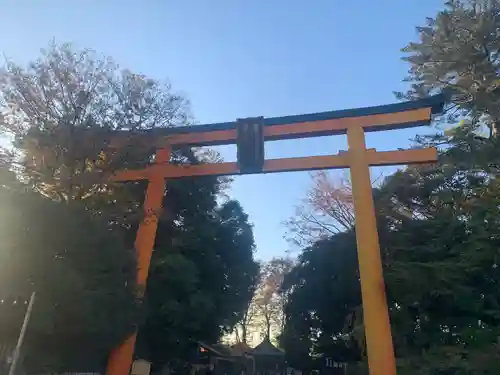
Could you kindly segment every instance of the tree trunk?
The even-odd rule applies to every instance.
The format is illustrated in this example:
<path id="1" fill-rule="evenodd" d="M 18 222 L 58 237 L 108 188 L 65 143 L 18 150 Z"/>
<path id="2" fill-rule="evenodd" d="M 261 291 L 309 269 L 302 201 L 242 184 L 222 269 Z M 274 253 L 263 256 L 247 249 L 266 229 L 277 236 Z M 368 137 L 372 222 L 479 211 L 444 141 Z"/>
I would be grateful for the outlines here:
<path id="1" fill-rule="evenodd" d="M 237 326 L 235 330 L 236 336 L 236 342 L 238 343 L 242 342 L 241 341 L 238 328 Z"/>
<path id="2" fill-rule="evenodd" d="M 268 314 L 265 315 L 266 327 L 266 338 L 270 339 L 271 323 L 270 318 Z"/>
<path id="3" fill-rule="evenodd" d="M 247 324 L 246 320 L 245 320 L 242 325 L 242 343 L 246 344 L 247 342 Z"/>

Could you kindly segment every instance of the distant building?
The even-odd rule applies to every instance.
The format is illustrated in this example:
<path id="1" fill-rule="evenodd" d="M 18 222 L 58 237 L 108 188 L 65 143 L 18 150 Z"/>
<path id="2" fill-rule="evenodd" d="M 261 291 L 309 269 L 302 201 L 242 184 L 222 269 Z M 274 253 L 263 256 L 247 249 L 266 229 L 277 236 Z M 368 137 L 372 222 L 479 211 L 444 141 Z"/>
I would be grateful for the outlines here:
<path id="1" fill-rule="evenodd" d="M 253 349 L 244 343 L 238 343 L 231 346 L 220 344 L 208 345 L 204 343 L 199 343 L 199 354 L 198 358 L 192 365 L 191 375 L 287 375 L 287 369 L 285 359 L 285 353 L 272 344 L 269 339 L 265 339 Z"/>

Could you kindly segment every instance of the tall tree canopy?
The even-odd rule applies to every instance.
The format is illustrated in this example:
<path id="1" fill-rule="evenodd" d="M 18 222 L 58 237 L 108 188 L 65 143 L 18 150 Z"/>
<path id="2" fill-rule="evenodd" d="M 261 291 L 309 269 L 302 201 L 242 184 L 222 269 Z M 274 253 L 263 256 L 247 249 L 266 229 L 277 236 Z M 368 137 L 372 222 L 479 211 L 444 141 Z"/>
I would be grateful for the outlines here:
<path id="1" fill-rule="evenodd" d="M 325 354 L 339 361 L 350 361 L 359 359 L 359 353 L 354 337 L 344 337 L 344 329 L 349 316 L 356 311 L 360 303 L 360 289 L 357 270 L 357 259 L 355 249 L 355 239 L 352 232 L 335 234 L 327 239 L 322 239 L 304 249 L 298 258 L 297 264 L 284 280 L 283 289 L 288 292 L 288 298 L 285 307 L 285 321 L 284 330 L 280 338 L 281 344 L 285 349 L 288 361 L 297 368 L 310 369 L 311 363 L 310 353 Z"/>
<path id="2" fill-rule="evenodd" d="M 375 193 L 381 245 L 395 347 L 401 372 L 410 374 L 425 373 L 493 374 L 499 370 L 500 302 L 499 282 L 500 196 L 498 170 L 490 165 L 499 163 L 500 149 L 497 139 L 486 140 L 476 137 L 470 128 L 464 126 L 451 137 L 437 136 L 426 139 L 429 143 L 447 144 L 436 166 L 412 167 L 388 177 Z M 303 251 L 298 265 L 290 275 L 287 285 L 290 291 L 285 332 L 282 338 L 286 349 L 292 351 L 303 350 L 291 355 L 295 358 L 305 358 L 309 350 L 343 360 L 343 352 L 332 345 L 342 342 L 351 359 L 364 352 L 363 333 L 355 243 L 352 232 L 348 231 L 318 242 Z M 329 349 L 321 346 L 325 341 L 333 346 Z M 351 346 L 352 340 L 357 341 L 359 350 Z"/>
<path id="3" fill-rule="evenodd" d="M 166 199 L 172 194 L 176 200 L 175 218 L 184 222 L 171 225 L 165 219 L 159 226 L 155 251 L 146 295 L 148 312 L 148 318 L 139 335 L 140 348 L 146 356 L 158 364 L 168 363 L 174 365 L 185 359 L 189 355 L 191 344 L 199 340 L 207 342 L 217 342 L 223 333 L 231 330 L 241 319 L 251 298 L 258 275 L 258 265 L 252 258 L 253 238 L 251 227 L 248 223 L 247 216 L 237 202 L 229 201 L 220 207 L 216 207 L 214 195 L 210 210 L 199 206 L 204 202 L 200 199 L 192 200 L 208 184 L 202 178 L 171 183 Z"/>
<path id="4" fill-rule="evenodd" d="M 417 137 L 418 146 L 435 146 L 441 149 L 437 166 L 409 167 L 390 176 L 374 192 L 395 349 L 401 374 L 495 374 L 500 370 L 499 344 L 500 330 L 499 257 L 499 160 L 500 152 L 498 140 L 499 108 L 498 82 L 500 2 L 494 0 L 453 0 L 445 2 L 445 8 L 417 29 L 420 41 L 409 43 L 403 50 L 411 67 L 406 81 L 412 85 L 407 92 L 397 94 L 402 98 L 413 99 L 437 93 L 445 93 L 450 100 L 444 120 L 453 123 L 460 121 L 464 125 L 449 132 L 428 137 Z M 299 258 L 299 263 L 289 278 L 290 299 L 287 308 L 287 321 L 282 339 L 293 358 L 308 358 L 309 351 L 340 359 L 339 351 L 322 348 L 318 345 L 324 335 L 330 338 L 341 336 L 352 358 L 364 354 L 362 311 L 353 296 L 346 304 L 329 304 L 330 313 L 317 318 L 322 307 L 300 290 L 316 291 L 316 299 L 335 301 L 344 296 L 344 288 L 355 294 L 357 267 L 343 258 L 354 257 L 356 249 L 351 231 L 347 230 L 307 247 Z M 335 259 L 345 264 L 345 269 L 338 270 L 333 264 L 327 271 L 319 267 L 337 254 L 338 249 L 343 249 L 342 256 Z M 486 137 L 476 136 L 482 126 L 489 130 Z M 331 252 L 320 252 L 321 243 L 328 243 Z M 322 326 L 320 335 L 310 327 L 309 323 Z M 330 290 L 313 288 L 320 284 L 329 284 Z M 325 207 L 335 209 L 337 202 L 333 201 Z M 345 321 L 343 328 L 333 319 Z M 357 348 L 348 345 L 353 341 L 358 343 Z M 351 278 L 340 278 L 347 273 Z M 309 319 L 305 325 L 300 319 Z M 329 331 L 325 326 L 336 327 Z"/>
<path id="5" fill-rule="evenodd" d="M 189 124 L 190 116 L 187 101 L 174 93 L 169 85 L 119 68 L 110 58 L 100 58 L 90 50 L 77 51 L 68 45 L 53 45 L 42 52 L 41 57 L 24 68 L 9 62 L 0 76 L 0 90 L 2 101 L 1 131 L 13 140 L 17 150 L 7 162 L 23 183 L 62 205 L 81 204 L 89 213 L 102 218 L 109 232 L 122 236 L 127 249 L 133 247 L 136 229 L 141 218 L 145 183 L 110 184 L 106 178 L 117 169 L 141 167 L 150 163 L 153 154 L 154 128 Z M 160 363 L 183 360 L 183 349 L 194 340 L 215 341 L 222 332 L 235 324 L 249 299 L 257 276 L 257 266 L 253 259 L 253 234 L 247 216 L 237 202 L 230 201 L 218 206 L 217 199 L 228 181 L 213 177 L 169 181 L 155 247 L 146 298 L 144 319 L 135 322 L 140 326 L 138 353 Z M 173 150 L 172 163 L 201 163 L 218 157 L 212 153 L 203 153 L 187 148 Z M 96 255 L 113 259 L 117 257 L 112 251 L 101 247 Z M 149 137 L 135 137 L 144 130 L 152 130 Z M 88 300 L 89 304 L 97 304 L 99 300 Z M 81 351 L 85 351 L 86 344 L 82 342 Z"/>
<path id="6" fill-rule="evenodd" d="M 399 94 L 400 97 L 413 98 L 438 93 L 446 93 L 452 100 L 447 112 L 448 119 L 452 121 L 465 117 L 488 128 L 492 136 L 498 131 L 500 120 L 500 77 L 499 73 L 500 63 L 500 2 L 496 0 L 447 0 L 445 9 L 441 11 L 434 17 L 428 17 L 425 25 L 417 28 L 419 41 L 410 43 L 402 50 L 407 56 L 403 58 L 411 65 L 409 75 L 406 80 L 411 83 L 411 88 L 408 92 Z"/>

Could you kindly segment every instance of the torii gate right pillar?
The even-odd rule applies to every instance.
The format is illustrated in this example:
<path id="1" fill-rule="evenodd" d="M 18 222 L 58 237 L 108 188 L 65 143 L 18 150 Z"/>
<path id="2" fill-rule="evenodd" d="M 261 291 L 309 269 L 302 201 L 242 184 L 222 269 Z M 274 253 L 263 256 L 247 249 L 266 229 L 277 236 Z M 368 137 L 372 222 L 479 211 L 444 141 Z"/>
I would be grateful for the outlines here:
<path id="1" fill-rule="evenodd" d="M 391 331 L 381 259 L 379 240 L 376 222 L 376 218 L 369 167 L 368 153 L 366 147 L 363 127 L 358 126 L 348 128 L 347 134 L 349 149 L 348 153 L 355 213 L 355 226 L 359 268 L 362 296 L 363 314 L 368 362 L 371 375 L 396 375 L 396 366 Z"/>

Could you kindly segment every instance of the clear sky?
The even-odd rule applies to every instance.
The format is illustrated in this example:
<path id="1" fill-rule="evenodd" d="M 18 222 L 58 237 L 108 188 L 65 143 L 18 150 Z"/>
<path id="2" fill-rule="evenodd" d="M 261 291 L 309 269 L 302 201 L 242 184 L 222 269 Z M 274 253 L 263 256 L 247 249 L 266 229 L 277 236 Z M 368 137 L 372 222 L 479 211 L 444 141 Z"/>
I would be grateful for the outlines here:
<path id="1" fill-rule="evenodd" d="M 244 117 L 289 115 L 390 103 L 395 101 L 392 91 L 405 88 L 401 81 L 408 68 L 401 60 L 400 48 L 417 37 L 415 27 L 442 7 L 443 0 L 362 0 L 356 1 L 334 0 L 141 0 L 72 1 L 44 0 L 0 0 L 0 51 L 21 63 L 37 56 L 39 50 L 54 38 L 58 42 L 72 42 L 78 47 L 90 48 L 114 58 L 122 67 L 160 79 L 168 78 L 175 88 L 190 99 L 194 116 L 199 123 L 230 121 Z M 309 183 L 308 173 L 294 173 L 237 177 L 229 194 L 241 202 L 254 226 L 258 257 L 266 259 L 283 253 L 290 247 L 283 238 L 285 230 L 281 222 L 294 213 L 294 207 L 304 195 Z M 343 136 L 305 140 L 275 142 L 266 146 L 267 158 L 331 154 L 347 147 Z M 382 150 L 406 147 L 418 130 L 411 129 L 387 133 L 383 132 L 368 134 L 367 145 Z M 221 149 L 226 160 L 235 160 L 235 149 Z"/>

